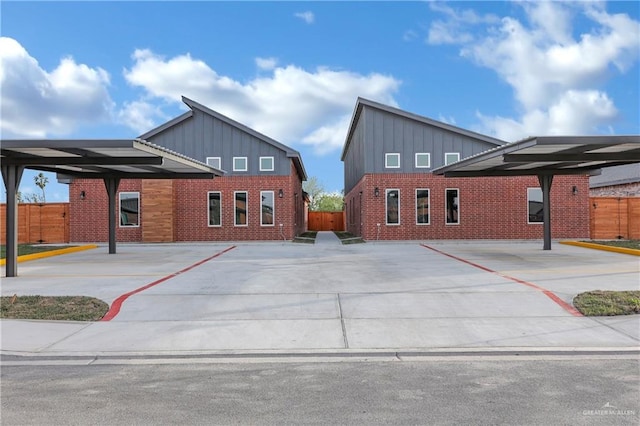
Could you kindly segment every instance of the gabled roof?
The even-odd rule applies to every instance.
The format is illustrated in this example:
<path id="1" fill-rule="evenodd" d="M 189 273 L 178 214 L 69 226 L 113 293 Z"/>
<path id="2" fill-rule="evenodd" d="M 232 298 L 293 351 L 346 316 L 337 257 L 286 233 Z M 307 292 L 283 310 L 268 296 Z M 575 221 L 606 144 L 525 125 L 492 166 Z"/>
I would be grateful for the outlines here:
<path id="1" fill-rule="evenodd" d="M 425 117 L 373 101 L 358 97 L 354 110 L 342 153 L 341 160 L 344 161 L 354 131 L 361 114 L 362 110 L 365 106 L 409 119 L 434 127 L 476 139 L 498 146 L 508 143 L 502 140 L 478 133 Z"/>
<path id="2" fill-rule="evenodd" d="M 148 139 L 192 117 L 194 109 L 213 117 L 227 124 L 245 132 L 258 139 L 285 152 L 288 158 L 292 159 L 297 170 L 303 181 L 307 180 L 307 175 L 299 152 L 251 128 L 228 117 L 184 96 L 183 95 L 182 100 L 191 110 L 159 126 L 140 136 L 140 139 Z"/>

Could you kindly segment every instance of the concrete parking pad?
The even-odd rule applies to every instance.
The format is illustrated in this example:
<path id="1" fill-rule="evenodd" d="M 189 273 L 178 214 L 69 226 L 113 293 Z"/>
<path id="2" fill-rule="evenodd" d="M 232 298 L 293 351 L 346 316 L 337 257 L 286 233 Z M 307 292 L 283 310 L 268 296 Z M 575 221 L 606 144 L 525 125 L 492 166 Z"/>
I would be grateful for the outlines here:
<path id="1" fill-rule="evenodd" d="M 640 344 L 640 316 L 605 318 L 576 317 L 550 295 L 568 304 L 580 292 L 598 289 L 635 290 L 640 289 L 640 264 L 637 257 L 556 244 L 551 251 L 542 251 L 540 241 L 466 241 L 372 242 L 342 246 L 334 236 L 321 233 L 318 245 L 285 242 L 169 244 L 121 244 L 117 255 L 108 255 L 105 248 L 26 263 L 21 268 L 19 277 L 2 280 L 2 294 L 81 295 L 98 297 L 111 304 L 120 299 L 120 309 L 107 323 L 63 323 L 9 320 L 2 321 L 2 351 L 46 354 L 207 352 L 224 351 L 409 350 L 413 349 L 546 347 L 559 348 L 638 348 Z M 438 249 L 431 251 L 420 244 Z"/>

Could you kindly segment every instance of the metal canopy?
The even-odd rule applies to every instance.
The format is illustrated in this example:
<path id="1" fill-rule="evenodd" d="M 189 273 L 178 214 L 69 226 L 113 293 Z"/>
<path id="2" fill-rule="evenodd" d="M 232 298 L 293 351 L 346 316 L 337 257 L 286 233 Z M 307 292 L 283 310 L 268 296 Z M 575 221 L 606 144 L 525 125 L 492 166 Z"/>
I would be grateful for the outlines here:
<path id="1" fill-rule="evenodd" d="M 115 195 L 121 179 L 212 179 L 216 176 L 222 176 L 223 172 L 180 154 L 139 139 L 133 140 L 0 140 L 0 165 L 7 194 L 6 225 L 6 277 L 17 277 L 17 191 L 24 168 L 53 172 L 68 177 L 104 180 L 108 196 L 109 213 L 109 253 L 116 253 L 115 223 Z"/>
<path id="2" fill-rule="evenodd" d="M 435 169 L 432 173 L 449 177 L 519 176 L 531 175 L 538 176 L 543 195 L 544 239 L 544 250 L 551 250 L 550 191 L 554 175 L 598 175 L 601 168 L 640 162 L 640 136 L 545 136 L 529 138 L 495 148 L 446 166 Z"/>

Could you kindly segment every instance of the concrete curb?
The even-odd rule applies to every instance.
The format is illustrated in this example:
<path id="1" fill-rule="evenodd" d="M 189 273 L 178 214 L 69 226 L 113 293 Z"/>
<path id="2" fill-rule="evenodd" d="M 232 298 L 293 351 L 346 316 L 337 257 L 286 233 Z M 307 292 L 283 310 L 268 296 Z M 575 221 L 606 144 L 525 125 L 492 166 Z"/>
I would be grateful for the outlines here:
<path id="1" fill-rule="evenodd" d="M 18 256 L 17 261 L 22 262 L 50 257 L 59 255 L 72 253 L 97 248 L 98 246 L 94 244 L 89 244 L 91 245 L 86 245 L 48 251 L 26 255 Z M 6 265 L 6 259 L 0 259 L 0 265 Z"/>
<path id="2" fill-rule="evenodd" d="M 574 241 L 561 241 L 558 243 L 562 244 L 575 246 L 606 251 L 619 253 L 631 255 L 636 256 L 640 256 L 640 250 L 625 248 L 611 246 L 593 243 Z"/>

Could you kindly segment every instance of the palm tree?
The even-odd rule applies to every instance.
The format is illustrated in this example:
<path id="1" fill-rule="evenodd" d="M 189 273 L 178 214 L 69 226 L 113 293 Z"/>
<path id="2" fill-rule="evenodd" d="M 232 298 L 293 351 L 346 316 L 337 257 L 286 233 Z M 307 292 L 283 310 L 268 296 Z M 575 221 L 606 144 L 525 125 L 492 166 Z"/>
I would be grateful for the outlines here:
<path id="1" fill-rule="evenodd" d="M 37 187 L 38 186 L 42 191 L 42 201 L 46 203 L 45 190 L 45 186 L 46 186 L 48 182 L 48 178 L 41 172 L 36 176 L 34 176 L 34 181 Z"/>

